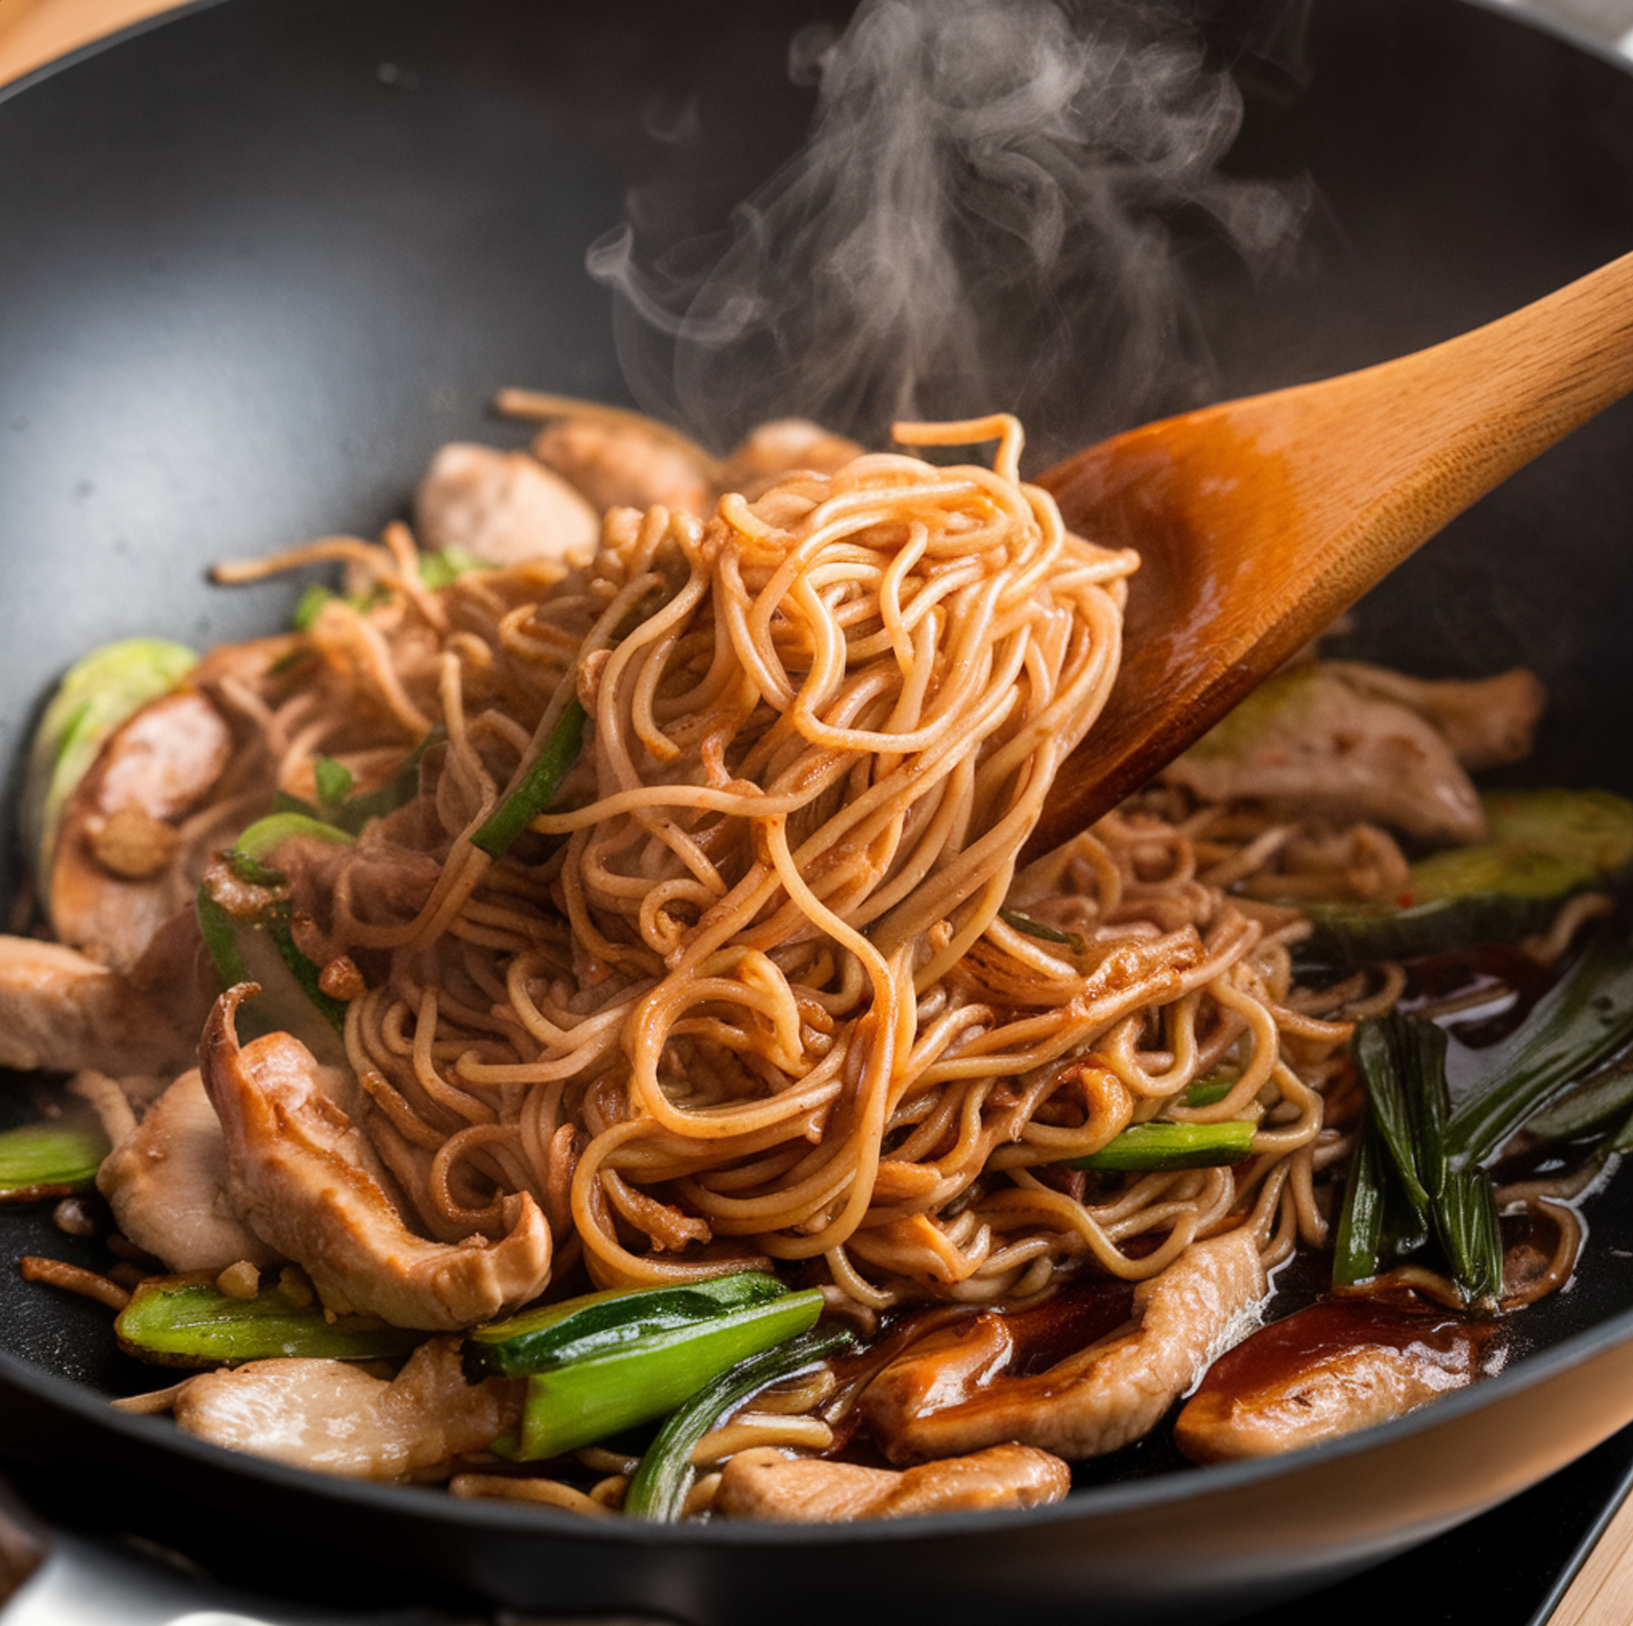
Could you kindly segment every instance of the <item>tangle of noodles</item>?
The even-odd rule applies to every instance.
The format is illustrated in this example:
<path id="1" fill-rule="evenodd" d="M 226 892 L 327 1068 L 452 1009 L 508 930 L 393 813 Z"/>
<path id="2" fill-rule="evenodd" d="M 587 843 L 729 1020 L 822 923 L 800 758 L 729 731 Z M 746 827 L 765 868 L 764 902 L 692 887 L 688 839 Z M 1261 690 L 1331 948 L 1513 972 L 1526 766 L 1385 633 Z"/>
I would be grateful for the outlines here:
<path id="1" fill-rule="evenodd" d="M 1049 495 L 1018 480 L 1019 426 L 996 419 L 898 430 L 904 444 L 999 442 L 995 467 L 937 467 L 907 455 L 864 455 L 831 475 L 791 474 L 754 500 L 726 496 L 711 517 L 614 509 L 593 557 L 468 573 L 433 592 L 401 526 L 380 547 L 336 538 L 262 567 L 342 557 L 367 593 L 331 600 L 265 681 L 222 686 L 257 731 L 282 788 L 311 797 L 316 758 L 338 758 L 366 787 L 429 735 L 418 799 L 341 848 L 289 867 L 312 953 L 347 1003 L 345 1051 L 372 1107 L 364 1129 L 430 1236 L 499 1235 L 505 1196 L 530 1192 L 551 1221 L 560 1272 L 579 1256 L 598 1286 L 676 1282 L 771 1258 L 871 1311 L 914 1300 L 1018 1301 L 1086 1262 L 1124 1280 L 1153 1276 L 1196 1239 L 1248 1224 L 1269 1260 L 1326 1231 L 1313 1180 L 1349 1143 L 1323 1122 L 1323 1098 L 1366 990 L 1337 990 L 1325 1003 L 1294 988 L 1287 946 L 1304 929 L 1296 914 L 1224 892 L 1268 859 L 1274 840 L 1209 852 L 1205 828 L 1125 809 L 1017 875 L 1014 864 L 1058 765 L 1093 725 L 1116 675 L 1125 584 L 1138 559 L 1068 534 Z M 1186 1123 L 1255 1117 L 1251 1159 L 1233 1166 L 1092 1178 L 1064 1166 L 1155 1114 Z M 547 810 L 498 861 L 471 841 L 556 733 L 575 696 L 588 716 L 585 749 Z M 1223 1095 L 1187 1105 L 1187 1088 L 1205 1076 L 1229 1081 Z"/>

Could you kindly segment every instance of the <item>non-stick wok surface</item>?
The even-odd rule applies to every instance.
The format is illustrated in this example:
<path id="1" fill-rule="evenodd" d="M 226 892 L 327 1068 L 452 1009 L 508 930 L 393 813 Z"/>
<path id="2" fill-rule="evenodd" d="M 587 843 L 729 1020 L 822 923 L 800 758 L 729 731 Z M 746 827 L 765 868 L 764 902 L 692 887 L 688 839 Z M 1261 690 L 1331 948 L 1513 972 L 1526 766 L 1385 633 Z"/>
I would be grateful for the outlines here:
<path id="1" fill-rule="evenodd" d="M 624 400 L 605 294 L 582 270 L 585 245 L 622 217 L 624 191 L 659 161 L 651 110 L 693 106 L 710 154 L 686 206 L 702 225 L 717 219 L 799 141 L 811 101 L 783 75 L 787 39 L 816 4 L 555 5 L 514 0 L 233 0 L 184 14 L 0 98 L 0 744 L 13 771 L 44 689 L 88 645 L 142 631 L 204 643 L 277 625 L 295 590 L 286 584 L 228 593 L 203 582 L 205 565 L 340 529 L 368 534 L 398 512 L 429 452 L 448 438 L 521 440 L 486 404 L 509 383 Z M 820 1620 L 912 1608 L 951 1622 L 1095 1607 L 1098 1619 L 1221 1618 L 1389 1554 L 1516 1491 L 1633 1418 L 1633 1193 L 1624 1177 L 1595 1201 L 1581 1279 L 1527 1315 L 1527 1355 L 1502 1376 L 1398 1424 L 1288 1460 L 1188 1471 L 1160 1437 L 1087 1471 L 1067 1503 L 1028 1514 L 822 1530 L 587 1526 L 541 1511 L 459 1503 L 437 1493 L 326 1482 L 175 1439 L 166 1423 L 109 1413 L 102 1397 L 151 1386 L 151 1375 L 114 1353 L 104 1311 L 0 1272 L 0 1451 L 71 1475 L 86 1501 L 117 1499 L 125 1518 L 170 1541 L 240 1535 L 281 1553 L 351 1553 L 556 1612 L 644 1610 L 694 1620 Z M 1423 345 L 1495 316 L 1633 246 L 1633 79 L 1610 59 L 1460 0 L 1316 0 L 1301 48 L 1267 61 L 1239 45 L 1262 5 L 1214 8 L 1211 26 L 1249 84 L 1249 121 L 1231 163 L 1246 173 L 1309 174 L 1320 198 L 1296 271 L 1258 285 L 1230 275 L 1199 291 L 1225 395 L 1332 372 Z M 1480 505 L 1366 602 L 1346 647 L 1429 676 L 1533 665 L 1555 696 L 1529 777 L 1633 790 L 1626 720 L 1633 711 L 1633 411 L 1611 411 Z M 0 1256 L 77 1253 L 41 1212 L 0 1212 Z M 1087 397 L 1080 421 L 1039 426 L 1058 443 L 1113 428 Z M 25 1116 L 33 1084 L 10 1083 L 0 1113 Z"/>

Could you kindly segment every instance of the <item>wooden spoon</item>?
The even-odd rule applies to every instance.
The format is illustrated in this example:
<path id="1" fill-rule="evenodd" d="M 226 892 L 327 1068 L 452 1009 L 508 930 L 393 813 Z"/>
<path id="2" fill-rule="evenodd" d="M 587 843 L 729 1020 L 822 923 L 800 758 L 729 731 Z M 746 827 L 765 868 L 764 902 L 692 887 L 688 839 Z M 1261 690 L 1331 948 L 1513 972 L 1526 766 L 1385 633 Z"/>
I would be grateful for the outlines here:
<path id="1" fill-rule="evenodd" d="M 1558 439 L 1633 389 L 1633 253 L 1533 304 L 1459 338 L 1359 372 L 1211 407 L 1137 428 L 1076 454 L 1042 475 L 1072 529 L 1096 541 L 1138 548 L 1143 561 L 1130 586 L 1121 672 L 1104 712 L 1057 778 L 1025 853 L 1032 857 L 1089 825 L 1194 742 L 1257 684 L 1456 515 Z"/>

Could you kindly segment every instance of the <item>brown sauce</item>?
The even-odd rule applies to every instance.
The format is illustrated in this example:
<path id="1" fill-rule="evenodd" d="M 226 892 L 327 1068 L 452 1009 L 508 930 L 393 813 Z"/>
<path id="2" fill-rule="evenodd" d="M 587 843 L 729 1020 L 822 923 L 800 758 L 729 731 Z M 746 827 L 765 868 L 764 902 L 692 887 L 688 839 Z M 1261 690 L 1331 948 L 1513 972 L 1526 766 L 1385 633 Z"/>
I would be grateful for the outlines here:
<path id="1" fill-rule="evenodd" d="M 1261 1391 L 1292 1379 L 1324 1360 L 1367 1345 L 1409 1352 L 1429 1363 L 1464 1369 L 1476 1366 L 1494 1327 L 1405 1295 L 1326 1299 L 1262 1328 L 1216 1360 L 1196 1392 L 1235 1395 Z"/>

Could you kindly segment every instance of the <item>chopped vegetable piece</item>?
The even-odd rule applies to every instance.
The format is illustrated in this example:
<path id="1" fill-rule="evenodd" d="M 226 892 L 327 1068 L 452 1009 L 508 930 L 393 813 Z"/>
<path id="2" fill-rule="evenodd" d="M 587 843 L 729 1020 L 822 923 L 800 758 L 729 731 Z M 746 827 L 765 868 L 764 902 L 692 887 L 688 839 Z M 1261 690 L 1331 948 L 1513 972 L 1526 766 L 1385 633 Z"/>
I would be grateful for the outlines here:
<path id="1" fill-rule="evenodd" d="M 245 1009 L 246 1032 L 286 1031 L 303 1040 L 320 1060 L 339 1063 L 335 1039 L 344 1032 L 346 1005 L 323 991 L 321 971 L 299 948 L 290 927 L 290 903 L 279 892 L 287 880 L 271 861 L 285 841 L 301 835 L 330 844 L 348 844 L 354 838 L 334 826 L 300 813 L 276 812 L 253 823 L 225 856 L 236 877 L 264 890 L 265 900 L 254 913 L 238 913 L 223 907 L 212 892 L 208 875 L 196 895 L 195 910 L 203 939 L 224 988 L 252 981 L 261 989 Z"/>
<path id="2" fill-rule="evenodd" d="M 1374 1124 L 1400 1190 L 1421 1224 L 1427 1222 L 1431 1205 L 1443 1189 L 1446 1176 L 1445 1125 L 1450 1106 L 1445 1070 L 1447 1035 L 1434 1023 L 1393 1013 L 1359 1023 L 1353 1041 L 1355 1059 L 1367 1092 Z"/>
<path id="3" fill-rule="evenodd" d="M 693 1477 L 692 1451 L 708 1432 L 763 1389 L 791 1378 L 810 1367 L 854 1347 L 855 1337 L 844 1328 L 818 1328 L 732 1367 L 671 1415 L 643 1457 L 626 1493 L 623 1511 L 629 1516 L 657 1522 L 674 1522 L 680 1518 Z"/>
<path id="4" fill-rule="evenodd" d="M 45 709 L 32 742 L 20 813 L 23 840 L 33 862 L 42 895 L 49 895 L 49 876 L 63 807 L 95 760 L 103 742 L 143 705 L 171 691 L 197 663 L 196 652 L 178 643 L 152 638 L 130 638 L 105 645 L 84 656 L 68 670 Z"/>
<path id="5" fill-rule="evenodd" d="M 1068 946 L 1080 952 L 1084 945 L 1081 937 L 1076 934 L 1065 932 L 1014 910 L 1000 907 L 998 914 L 1000 919 L 1017 931 L 1045 941 Z"/>
<path id="6" fill-rule="evenodd" d="M 1447 1126 L 1446 1150 L 1455 1167 L 1483 1163 L 1534 1113 L 1571 1083 L 1602 1063 L 1633 1038 L 1633 947 L 1607 938 L 1594 943 L 1539 1001 L 1527 1021 L 1510 1037 L 1481 1055 L 1489 1068 L 1476 1091 L 1455 1110 Z"/>
<path id="7" fill-rule="evenodd" d="M 316 806 L 282 791 L 274 798 L 274 812 L 302 815 L 354 836 L 360 834 L 368 824 L 408 804 L 418 794 L 421 762 L 427 751 L 448 738 L 445 726 L 439 723 L 433 726 L 386 781 L 373 790 L 343 798 L 326 799 Z M 321 781 L 318 787 L 321 798 L 324 793 Z"/>
<path id="8" fill-rule="evenodd" d="M 652 1334 L 603 1354 L 565 1363 L 529 1377 L 518 1457 L 524 1460 L 549 1458 L 597 1441 L 628 1427 L 666 1415 L 736 1363 L 810 1329 L 821 1313 L 824 1301 L 820 1290 L 812 1289 L 728 1313 L 708 1322 Z"/>
<path id="9" fill-rule="evenodd" d="M 351 771 L 339 762 L 327 757 L 318 757 L 314 763 L 314 777 L 319 799 L 326 810 L 343 801 L 349 793 L 354 781 Z"/>
<path id="10" fill-rule="evenodd" d="M 209 1278 L 194 1275 L 151 1279 L 140 1284 L 114 1324 L 119 1343 L 127 1353 L 153 1364 L 193 1367 L 215 1366 L 276 1357 L 302 1357 L 367 1360 L 398 1356 L 411 1350 L 425 1335 L 399 1329 L 374 1316 L 346 1315 L 330 1318 L 319 1303 L 298 1308 L 276 1288 L 264 1288 L 251 1298 L 234 1298 L 220 1292 Z"/>
<path id="11" fill-rule="evenodd" d="M 1461 1168 L 1450 1172 L 1436 1207 L 1437 1229 L 1454 1279 L 1469 1304 L 1493 1303 L 1501 1291 L 1503 1272 L 1503 1248 L 1493 1184 L 1489 1174 L 1477 1168 Z"/>
<path id="12" fill-rule="evenodd" d="M 1213 1105 L 1225 1099 L 1235 1087 L 1239 1079 L 1235 1074 L 1225 1075 L 1210 1075 L 1193 1081 L 1184 1092 L 1183 1100 L 1185 1107 L 1194 1108 Z"/>
<path id="13" fill-rule="evenodd" d="M 1633 1106 L 1633 1052 L 1628 1052 L 1615 1059 L 1595 1075 L 1528 1120 L 1524 1127 L 1528 1135 L 1542 1143 L 1579 1139 L 1619 1124 Z"/>
<path id="14" fill-rule="evenodd" d="M 1482 798 L 1490 832 L 1488 841 L 1434 853 L 1410 866 L 1404 908 L 1364 904 L 1300 905 L 1315 927 L 1311 939 L 1299 949 L 1299 962 L 1339 967 L 1420 956 L 1477 942 L 1513 940 L 1546 929 L 1562 904 L 1575 893 L 1621 880 L 1633 864 L 1633 803 L 1607 791 L 1544 790 L 1491 792 Z"/>
<path id="15" fill-rule="evenodd" d="M 313 582 L 307 585 L 298 599 L 291 616 L 291 626 L 298 631 L 309 631 L 326 604 L 339 596 L 333 590 L 322 584 Z"/>
<path id="16" fill-rule="evenodd" d="M 724 1313 L 786 1296 L 788 1289 L 775 1275 L 761 1271 L 736 1273 L 688 1284 L 637 1290 L 612 1290 L 589 1294 L 474 1329 L 466 1336 L 465 1371 L 474 1380 L 486 1375 L 525 1376 L 575 1360 L 605 1353 L 646 1336 L 718 1319 Z"/>
<path id="17" fill-rule="evenodd" d="M 1213 1166 L 1240 1162 L 1249 1157 L 1257 1125 L 1251 1120 L 1232 1119 L 1217 1123 L 1182 1123 L 1154 1120 L 1128 1127 L 1097 1152 L 1069 1161 L 1070 1167 L 1115 1172 L 1163 1170 Z"/>
<path id="18" fill-rule="evenodd" d="M 535 817 L 547 809 L 562 782 L 581 754 L 588 717 L 576 694 L 568 702 L 540 754 L 517 787 L 477 830 L 472 843 L 495 859 L 502 857 Z"/>
<path id="19" fill-rule="evenodd" d="M 424 555 L 419 559 L 419 574 L 424 585 L 436 591 L 447 587 L 461 575 L 475 571 L 490 571 L 499 568 L 495 563 L 482 559 L 459 547 L 449 547 Z"/>
<path id="20" fill-rule="evenodd" d="M 302 835 L 329 844 L 348 844 L 352 837 L 332 824 L 299 812 L 275 812 L 256 821 L 241 834 L 227 855 L 229 862 L 241 879 L 263 886 L 282 886 L 285 876 L 267 861 L 285 841 Z"/>
<path id="21" fill-rule="evenodd" d="M 1370 1121 L 1364 1128 L 1347 1177 L 1344 1203 L 1336 1236 L 1333 1276 L 1334 1286 L 1354 1286 L 1374 1279 L 1382 1268 L 1386 1192 L 1383 1183 L 1384 1155 Z"/>
<path id="22" fill-rule="evenodd" d="M 91 1183 L 110 1147 L 106 1134 L 93 1121 L 77 1120 L 28 1124 L 0 1134 L 0 1202 L 29 1200 L 66 1195 Z"/>

